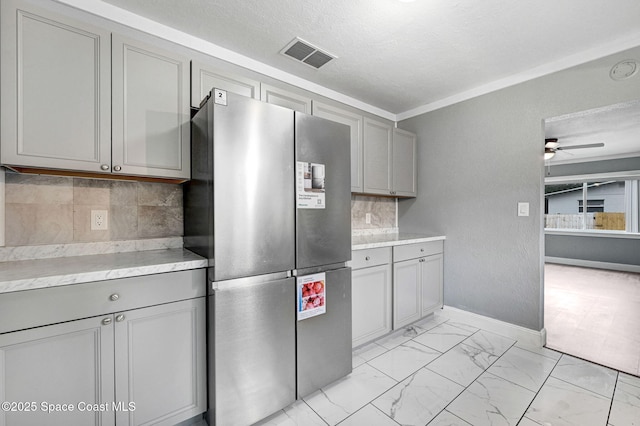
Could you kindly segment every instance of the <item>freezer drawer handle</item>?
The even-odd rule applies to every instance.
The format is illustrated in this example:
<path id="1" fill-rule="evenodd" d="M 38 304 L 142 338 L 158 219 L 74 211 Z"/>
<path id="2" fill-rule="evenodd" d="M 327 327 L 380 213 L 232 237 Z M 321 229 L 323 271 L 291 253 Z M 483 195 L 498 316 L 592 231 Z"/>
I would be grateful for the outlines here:
<path id="1" fill-rule="evenodd" d="M 102 324 L 105 325 L 110 325 L 112 323 L 112 319 L 111 317 L 107 317 L 102 320 Z"/>
<path id="2" fill-rule="evenodd" d="M 111 295 L 110 298 L 111 301 L 116 301 L 118 300 L 120 296 L 116 293 L 115 293 Z"/>

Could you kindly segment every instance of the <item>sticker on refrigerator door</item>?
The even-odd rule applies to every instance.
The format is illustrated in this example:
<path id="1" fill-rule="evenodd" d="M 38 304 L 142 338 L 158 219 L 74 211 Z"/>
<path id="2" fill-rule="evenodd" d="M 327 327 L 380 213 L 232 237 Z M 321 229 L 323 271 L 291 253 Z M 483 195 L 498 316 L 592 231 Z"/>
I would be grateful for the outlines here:
<path id="1" fill-rule="evenodd" d="M 227 94 L 226 90 L 214 89 L 214 103 L 226 106 L 227 104 Z"/>
<path id="2" fill-rule="evenodd" d="M 302 320 L 326 313 L 326 273 L 320 273 L 299 277 L 297 279 L 297 321 Z"/>
<path id="3" fill-rule="evenodd" d="M 296 196 L 297 200 L 296 205 L 299 209 L 325 209 L 325 165 L 316 163 L 304 162 L 298 161 L 296 164 Z"/>

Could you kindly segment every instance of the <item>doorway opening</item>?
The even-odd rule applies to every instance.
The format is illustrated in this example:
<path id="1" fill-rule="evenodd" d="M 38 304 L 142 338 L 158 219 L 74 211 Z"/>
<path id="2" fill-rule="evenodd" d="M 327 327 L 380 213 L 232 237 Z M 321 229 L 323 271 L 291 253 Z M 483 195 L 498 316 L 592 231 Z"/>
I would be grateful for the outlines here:
<path id="1" fill-rule="evenodd" d="M 545 245 L 544 290 L 544 319 L 548 347 L 635 375 L 640 376 L 640 145 L 640 100 L 545 120 L 545 151 L 544 237 Z"/>

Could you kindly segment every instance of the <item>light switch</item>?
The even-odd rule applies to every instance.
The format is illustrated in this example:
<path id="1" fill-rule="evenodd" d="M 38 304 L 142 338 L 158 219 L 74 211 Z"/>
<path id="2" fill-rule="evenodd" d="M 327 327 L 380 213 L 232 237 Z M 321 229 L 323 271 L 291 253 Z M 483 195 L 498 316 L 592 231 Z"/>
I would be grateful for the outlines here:
<path id="1" fill-rule="evenodd" d="M 529 203 L 527 202 L 518 202 L 518 216 L 529 216 Z"/>

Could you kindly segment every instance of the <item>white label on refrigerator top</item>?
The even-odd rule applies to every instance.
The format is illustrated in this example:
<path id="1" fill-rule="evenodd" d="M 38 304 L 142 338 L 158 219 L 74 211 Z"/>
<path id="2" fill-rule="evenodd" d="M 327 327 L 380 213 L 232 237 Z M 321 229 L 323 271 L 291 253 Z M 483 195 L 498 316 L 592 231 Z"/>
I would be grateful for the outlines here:
<path id="1" fill-rule="evenodd" d="M 226 106 L 227 104 L 227 94 L 226 90 L 214 89 L 214 103 Z"/>
<path id="2" fill-rule="evenodd" d="M 296 206 L 300 209 L 324 209 L 326 205 L 325 202 L 325 174 L 326 172 L 324 164 L 313 163 L 298 161 L 296 164 Z"/>
<path id="3" fill-rule="evenodd" d="M 317 273 L 319 274 L 308 275 L 297 278 L 297 321 L 302 320 L 326 313 L 326 273 Z"/>

